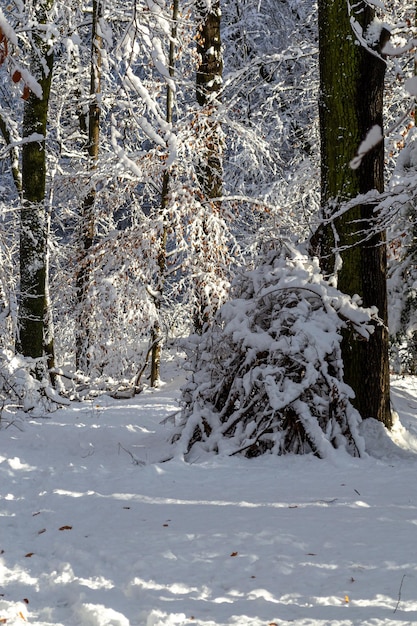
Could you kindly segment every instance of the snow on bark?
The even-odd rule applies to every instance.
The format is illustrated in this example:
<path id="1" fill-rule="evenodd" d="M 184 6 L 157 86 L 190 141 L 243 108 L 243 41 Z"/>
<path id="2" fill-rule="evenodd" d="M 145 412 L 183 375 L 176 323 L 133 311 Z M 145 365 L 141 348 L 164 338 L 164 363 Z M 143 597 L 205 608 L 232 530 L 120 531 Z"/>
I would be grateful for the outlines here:
<path id="1" fill-rule="evenodd" d="M 353 169 L 357 169 L 361 164 L 363 157 L 367 154 L 383 140 L 383 135 L 381 127 L 378 125 L 374 125 L 368 132 L 365 139 L 361 143 L 358 148 L 357 154 L 350 162 L 350 167 Z"/>

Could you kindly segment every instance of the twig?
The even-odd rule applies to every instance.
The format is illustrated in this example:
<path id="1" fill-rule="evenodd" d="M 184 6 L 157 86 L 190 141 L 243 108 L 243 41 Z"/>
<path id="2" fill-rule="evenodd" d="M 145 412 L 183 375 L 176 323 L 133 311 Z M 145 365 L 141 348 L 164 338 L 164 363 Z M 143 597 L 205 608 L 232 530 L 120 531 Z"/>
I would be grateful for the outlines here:
<path id="1" fill-rule="evenodd" d="M 171 422 L 175 424 L 175 417 L 179 414 L 181 413 L 181 409 L 178 410 L 170 414 L 159 422 L 161 425 L 165 425 L 169 422 Z"/>
<path id="2" fill-rule="evenodd" d="M 152 351 L 158 340 L 155 340 L 148 348 L 143 366 L 141 368 L 130 382 L 131 387 L 121 390 L 119 385 L 116 390 L 110 393 L 111 397 L 118 399 L 123 399 L 132 398 L 136 395 L 142 391 L 142 389 L 140 386 L 140 382 L 143 374 L 149 362 L 149 358 Z"/>
<path id="3" fill-rule="evenodd" d="M 128 454 L 129 454 L 132 459 L 133 464 L 136 465 L 142 466 L 146 465 L 145 462 L 142 461 L 136 458 L 130 451 L 125 448 L 119 443 L 118 445 L 119 447 L 119 453 L 121 448 L 124 451 Z"/>
<path id="4" fill-rule="evenodd" d="M 155 341 L 151 343 L 146 354 L 145 360 L 143 365 L 139 372 L 137 373 L 135 378 L 134 381 L 134 385 L 135 389 L 139 387 L 140 381 L 143 374 L 148 364 L 150 355 L 154 347 L 158 342 L 160 340 L 155 340 Z"/>
<path id="5" fill-rule="evenodd" d="M 404 578 L 405 580 L 406 575 L 405 573 L 402 577 L 398 593 L 398 600 L 395 608 L 393 612 L 395 614 L 399 606 L 401 599 L 401 594 Z"/>

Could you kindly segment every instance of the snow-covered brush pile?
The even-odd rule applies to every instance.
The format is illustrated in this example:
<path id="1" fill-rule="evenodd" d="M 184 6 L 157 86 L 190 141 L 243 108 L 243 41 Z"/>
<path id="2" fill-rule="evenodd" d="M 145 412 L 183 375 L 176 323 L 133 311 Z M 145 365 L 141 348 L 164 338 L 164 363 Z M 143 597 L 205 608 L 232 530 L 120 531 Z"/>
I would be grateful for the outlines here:
<path id="1" fill-rule="evenodd" d="M 70 402 L 65 398 L 61 397 L 48 380 L 38 380 L 34 374 L 37 363 L 41 364 L 42 359 L 37 360 L 15 355 L 9 350 L 0 350 L 0 407 L 6 410 L 7 415 L 14 414 L 20 411 L 28 412 L 36 416 L 43 416 Z M 1 421 L 7 423 L 8 418 L 1 414 Z"/>
<path id="2" fill-rule="evenodd" d="M 178 441 L 180 451 L 188 459 L 197 458 L 203 451 L 234 455 L 238 452 L 250 457 L 269 452 L 274 454 L 311 452 L 324 458 L 335 448 L 343 448 L 353 455 L 361 455 L 363 451 L 362 439 L 358 433 L 359 415 L 350 402 L 354 392 L 343 382 L 343 365 L 341 355 L 341 330 L 352 331 L 352 339 L 367 340 L 378 320 L 376 310 L 361 308 L 359 298 L 344 295 L 325 281 L 316 261 L 289 247 L 286 253 L 276 256 L 266 264 L 241 276 L 235 284 L 232 299 L 220 309 L 212 326 L 200 337 L 192 337 L 187 348 L 190 377 L 183 389 L 183 409 Z"/>

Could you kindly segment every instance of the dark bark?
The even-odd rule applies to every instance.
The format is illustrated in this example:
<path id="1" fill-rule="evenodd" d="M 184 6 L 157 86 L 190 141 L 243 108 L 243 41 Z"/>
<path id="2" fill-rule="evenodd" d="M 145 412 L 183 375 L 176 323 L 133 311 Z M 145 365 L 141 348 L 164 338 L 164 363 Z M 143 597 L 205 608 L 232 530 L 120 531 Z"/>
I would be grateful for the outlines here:
<path id="1" fill-rule="evenodd" d="M 162 180 L 161 201 L 161 208 L 162 230 L 158 244 L 159 248 L 157 260 L 158 269 L 157 292 L 157 296 L 155 300 L 155 306 L 157 314 L 157 318 L 153 326 L 151 336 L 152 345 L 151 356 L 151 370 L 150 379 L 152 387 L 156 385 L 160 378 L 160 367 L 162 347 L 162 336 L 160 320 L 161 299 L 164 287 L 167 261 L 166 258 L 166 250 L 169 224 L 168 223 L 167 211 L 169 199 L 169 191 L 171 175 L 170 169 L 164 169 Z M 179 4 L 178 0 L 174 0 L 172 8 L 172 25 L 168 59 L 169 71 L 170 78 L 174 77 L 175 51 L 177 32 L 177 25 L 179 10 Z M 167 83 L 166 94 L 166 121 L 171 125 L 173 120 L 174 94 L 171 86 Z"/>
<path id="2" fill-rule="evenodd" d="M 49 44 L 43 40 L 41 35 L 32 33 L 34 47 L 30 69 L 42 88 L 42 97 L 38 97 L 31 91 L 24 105 L 23 122 L 23 139 L 27 139 L 36 133 L 37 137 L 22 144 L 22 195 L 20 243 L 20 303 L 18 315 L 18 349 L 24 356 L 38 358 L 44 356 L 44 334 L 47 305 L 46 291 L 47 271 L 47 219 L 45 202 L 46 180 L 46 145 L 45 138 L 47 130 L 48 107 L 52 75 L 53 57 Z M 47 23 L 47 12 L 52 3 L 38 3 L 37 14 L 38 24 Z"/>
<path id="3" fill-rule="evenodd" d="M 346 0 L 319 0 L 320 82 L 321 183 L 323 212 L 327 219 L 345 201 L 374 189 L 382 192 L 384 159 L 383 141 L 367 153 L 356 170 L 348 165 L 370 129 L 376 125 L 383 127 L 382 113 L 385 63 L 380 54 L 382 41 L 376 42 L 372 51 L 359 44 L 352 30 Z M 384 325 L 377 326 L 369 342 L 354 341 L 348 335 L 343 338 L 343 354 L 346 382 L 352 387 L 356 395 L 355 404 L 363 417 L 376 417 L 388 427 L 392 425 L 389 397 L 388 341 L 387 324 L 386 263 L 385 232 L 378 232 L 376 217 L 373 204 L 361 204 L 333 222 L 340 241 L 334 242 L 331 227 L 325 227 L 321 234 L 320 249 L 323 268 L 330 275 L 333 271 L 333 248 L 341 247 L 342 268 L 338 271 L 338 286 L 340 290 L 351 295 L 358 294 L 362 297 L 364 306 L 377 306 Z M 365 31 L 374 16 L 373 9 L 361 0 L 355 4 L 353 16 Z M 383 29 L 381 37 L 387 36 Z"/>
<path id="4" fill-rule="evenodd" d="M 204 143 L 198 158 L 198 162 L 196 172 L 199 185 L 200 198 L 209 210 L 216 211 L 220 210 L 223 183 L 222 146 L 222 133 L 218 113 L 218 105 L 221 99 L 223 65 L 221 41 L 221 13 L 220 0 L 215 0 L 207 9 L 207 4 L 202 1 L 198 0 L 196 6 L 200 21 L 196 38 L 199 63 L 196 74 L 196 90 L 197 102 L 202 108 L 198 130 L 204 137 Z M 205 291 L 204 259 L 203 264 L 198 270 L 194 285 L 195 301 L 193 316 L 194 331 L 201 334 L 210 321 L 208 313 L 209 305 Z M 193 243 L 201 259 L 212 256 L 211 246 L 202 241 Z M 208 231 L 207 224 L 203 223 L 202 227 L 204 238 L 208 238 Z"/>
<path id="5" fill-rule="evenodd" d="M 76 333 L 76 366 L 78 370 L 87 371 L 90 365 L 91 319 L 87 304 L 91 273 L 91 260 L 89 253 L 94 242 L 96 226 L 95 217 L 96 187 L 91 179 L 89 189 L 82 206 L 81 229 L 81 256 L 76 279 L 77 295 L 79 310 Z M 91 48 L 90 87 L 90 101 L 88 117 L 88 142 L 87 146 L 91 178 L 96 168 L 99 155 L 100 135 L 100 123 L 101 109 L 100 105 L 102 54 L 102 38 L 100 34 L 99 25 L 100 20 L 103 16 L 102 0 L 93 0 L 92 40 Z"/>
<path id="6" fill-rule="evenodd" d="M 215 0 L 208 11 L 205 2 L 197 2 L 197 9 L 199 13 L 200 22 L 197 34 L 197 52 L 200 59 L 196 75 L 196 89 L 197 101 L 201 107 L 205 108 L 204 112 L 207 117 L 207 124 L 205 130 L 206 139 L 204 153 L 201 157 L 198 172 L 199 182 L 203 197 L 209 199 L 221 198 L 222 189 L 221 129 L 216 114 L 216 104 L 220 99 L 222 80 L 223 65 L 221 45 L 221 17 L 220 0 Z"/>

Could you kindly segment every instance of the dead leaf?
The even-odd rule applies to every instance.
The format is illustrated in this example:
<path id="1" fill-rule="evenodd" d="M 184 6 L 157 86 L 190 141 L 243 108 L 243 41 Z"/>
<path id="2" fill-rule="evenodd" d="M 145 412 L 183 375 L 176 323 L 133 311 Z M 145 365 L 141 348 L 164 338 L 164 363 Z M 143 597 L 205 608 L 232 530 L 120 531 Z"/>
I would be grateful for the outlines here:
<path id="1" fill-rule="evenodd" d="M 59 528 L 60 531 L 71 530 L 72 528 L 73 527 L 69 525 L 65 525 Z"/>
<path id="2" fill-rule="evenodd" d="M 0 618 L 0 624 L 4 624 L 7 623 L 7 618 Z"/>
<path id="3" fill-rule="evenodd" d="M 36 516 L 40 514 L 40 511 L 33 513 L 32 516 Z"/>
<path id="4" fill-rule="evenodd" d="M 38 531 L 38 535 L 42 534 L 46 532 L 46 528 L 44 528 Z"/>
<path id="5" fill-rule="evenodd" d="M 229 555 L 232 557 L 236 557 L 238 554 L 238 552 L 233 552 Z"/>
<path id="6" fill-rule="evenodd" d="M 298 505 L 289 505 L 289 507 L 287 508 L 293 509 L 298 508 Z"/>
<path id="7" fill-rule="evenodd" d="M 314 553 L 306 553 L 306 555 L 312 556 L 316 556 L 318 554 Z"/>
<path id="8" fill-rule="evenodd" d="M 163 523 L 163 527 L 169 527 L 169 524 L 165 523 L 164 525 Z"/>
<path id="9" fill-rule="evenodd" d="M 29 99 L 30 95 L 30 88 L 25 84 L 21 98 L 26 101 L 27 100 Z"/>
<path id="10" fill-rule="evenodd" d="M 31 557 L 35 554 L 32 552 L 30 552 L 24 555 L 26 556 L 24 557 L 29 558 Z"/>
<path id="11" fill-rule="evenodd" d="M 14 83 L 18 83 L 21 80 L 22 76 L 21 72 L 19 70 L 15 70 L 13 74 L 12 75 L 12 80 Z"/>

